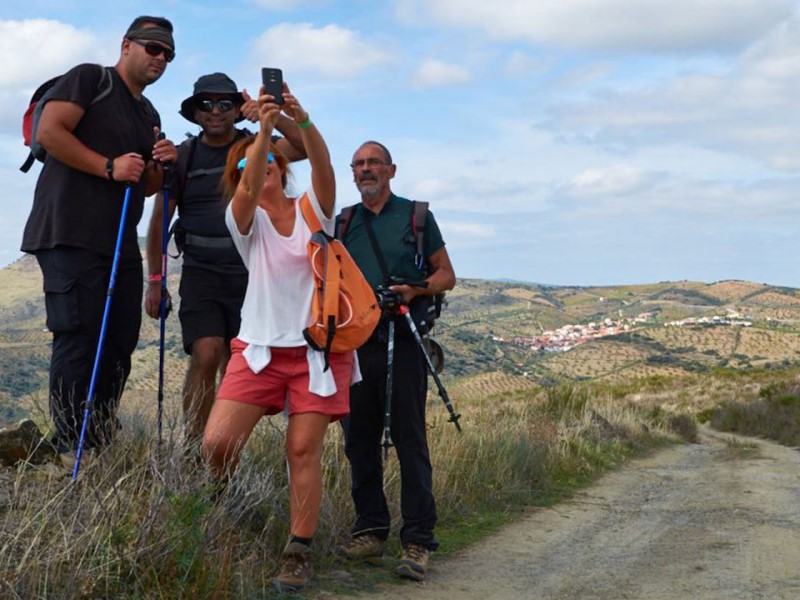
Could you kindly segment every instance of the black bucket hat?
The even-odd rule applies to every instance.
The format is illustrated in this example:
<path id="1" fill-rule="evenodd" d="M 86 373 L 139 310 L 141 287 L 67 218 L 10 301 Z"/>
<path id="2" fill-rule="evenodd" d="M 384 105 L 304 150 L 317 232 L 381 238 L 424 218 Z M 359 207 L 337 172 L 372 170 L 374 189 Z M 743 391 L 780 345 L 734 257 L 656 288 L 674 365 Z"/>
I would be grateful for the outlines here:
<path id="1" fill-rule="evenodd" d="M 203 75 L 195 82 L 193 95 L 187 98 L 181 103 L 181 107 L 179 112 L 184 118 L 193 123 L 197 124 L 194 115 L 198 96 L 209 94 L 224 95 L 240 105 L 244 103 L 243 95 L 239 92 L 234 81 L 226 75 L 222 73 L 211 73 L 213 74 Z M 244 117 L 241 113 L 236 117 L 236 122 L 243 121 Z"/>

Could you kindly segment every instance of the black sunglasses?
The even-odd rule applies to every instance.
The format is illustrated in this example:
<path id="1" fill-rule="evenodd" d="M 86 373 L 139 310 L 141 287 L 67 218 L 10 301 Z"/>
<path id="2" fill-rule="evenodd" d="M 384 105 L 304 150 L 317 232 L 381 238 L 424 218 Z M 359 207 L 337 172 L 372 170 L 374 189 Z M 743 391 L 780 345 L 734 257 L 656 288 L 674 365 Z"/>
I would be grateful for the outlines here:
<path id="1" fill-rule="evenodd" d="M 233 109 L 235 105 L 234 101 L 227 99 L 223 99 L 215 101 L 209 100 L 199 100 L 197 103 L 197 108 L 202 112 L 206 112 L 211 113 L 215 106 L 220 113 L 227 112 Z"/>
<path id="2" fill-rule="evenodd" d="M 170 49 L 153 42 L 144 43 L 137 40 L 131 40 L 135 43 L 144 47 L 147 54 L 151 56 L 156 57 L 163 53 L 166 62 L 171 62 L 175 56 L 175 52 Z"/>

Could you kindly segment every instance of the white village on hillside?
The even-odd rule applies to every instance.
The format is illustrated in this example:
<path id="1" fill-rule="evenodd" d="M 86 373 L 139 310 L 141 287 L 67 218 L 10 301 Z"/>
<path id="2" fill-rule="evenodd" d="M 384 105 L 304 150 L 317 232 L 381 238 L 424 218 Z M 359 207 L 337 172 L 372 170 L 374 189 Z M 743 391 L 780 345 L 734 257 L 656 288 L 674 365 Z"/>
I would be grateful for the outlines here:
<path id="1" fill-rule="evenodd" d="M 590 322 L 586 324 L 568 324 L 554 330 L 543 330 L 540 335 L 533 337 L 518 337 L 508 340 L 492 334 L 491 339 L 496 342 L 530 349 L 541 352 L 565 352 L 589 341 L 636 331 L 644 324 L 653 323 L 654 312 L 643 312 L 632 318 L 605 319 L 601 322 Z M 664 327 L 705 326 L 732 326 L 751 327 L 752 323 L 737 312 L 729 309 L 728 314 L 681 319 L 663 323 Z"/>

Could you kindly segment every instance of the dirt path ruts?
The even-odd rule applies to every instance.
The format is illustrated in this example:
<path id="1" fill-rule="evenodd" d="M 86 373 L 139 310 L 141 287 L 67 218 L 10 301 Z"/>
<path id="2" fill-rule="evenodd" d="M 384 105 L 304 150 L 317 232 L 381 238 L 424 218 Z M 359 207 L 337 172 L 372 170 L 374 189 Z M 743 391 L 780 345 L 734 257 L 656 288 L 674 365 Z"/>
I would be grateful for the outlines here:
<path id="1" fill-rule="evenodd" d="M 700 444 L 673 447 L 610 474 L 574 498 L 553 508 L 537 510 L 520 522 L 511 525 L 481 543 L 446 560 L 434 561 L 426 583 L 393 585 L 368 597 L 388 600 L 583 599 L 693 599 L 800 599 L 800 453 L 796 450 L 756 440 L 759 450 L 750 453 L 732 452 L 725 440 L 730 437 L 704 430 Z"/>

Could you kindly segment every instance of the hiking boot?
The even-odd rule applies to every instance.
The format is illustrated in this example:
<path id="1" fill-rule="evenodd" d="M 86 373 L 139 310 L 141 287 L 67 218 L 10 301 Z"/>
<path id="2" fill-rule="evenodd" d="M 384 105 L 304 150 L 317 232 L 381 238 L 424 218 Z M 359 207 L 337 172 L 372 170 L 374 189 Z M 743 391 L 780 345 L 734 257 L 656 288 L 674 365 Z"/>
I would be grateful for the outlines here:
<path id="1" fill-rule="evenodd" d="M 351 538 L 348 543 L 336 549 L 336 554 L 341 557 L 354 561 L 362 560 L 370 564 L 379 565 L 383 564 L 383 553 L 385 541 L 381 539 L 375 534 L 363 534 Z"/>
<path id="2" fill-rule="evenodd" d="M 403 554 L 400 563 L 394 571 L 398 576 L 418 581 L 423 581 L 427 572 L 429 563 L 430 553 L 428 549 L 421 545 L 413 543 L 409 543 L 403 546 Z"/>
<path id="3" fill-rule="evenodd" d="M 294 542 L 288 544 L 281 557 L 279 574 L 273 579 L 273 585 L 279 593 L 289 593 L 302 590 L 309 582 L 312 576 L 313 572 L 309 547 L 300 543 Z"/>

